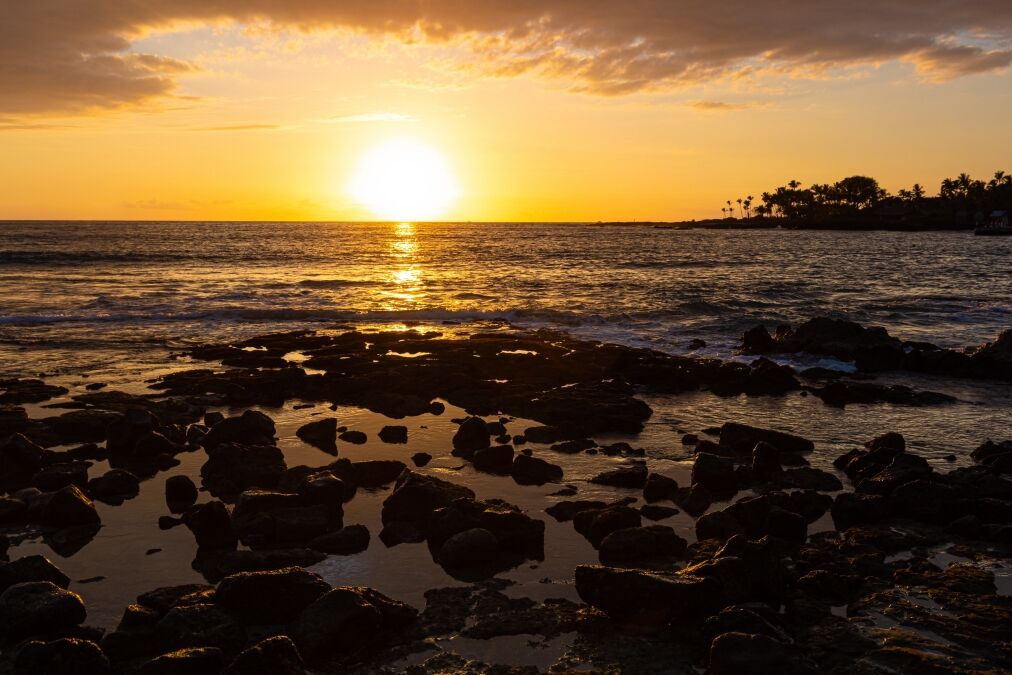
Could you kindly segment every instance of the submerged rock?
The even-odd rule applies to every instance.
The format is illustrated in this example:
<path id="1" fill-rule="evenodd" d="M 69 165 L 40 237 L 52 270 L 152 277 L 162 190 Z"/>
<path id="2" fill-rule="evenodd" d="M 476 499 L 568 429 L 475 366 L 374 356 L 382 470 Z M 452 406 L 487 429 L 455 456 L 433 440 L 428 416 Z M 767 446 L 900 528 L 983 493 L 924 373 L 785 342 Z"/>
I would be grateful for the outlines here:
<path id="1" fill-rule="evenodd" d="M 484 420 L 479 417 L 469 417 L 462 422 L 453 437 L 452 442 L 455 450 L 471 453 L 477 450 L 489 447 L 491 443 L 491 435 Z"/>
<path id="2" fill-rule="evenodd" d="M 300 427 L 296 432 L 297 437 L 310 445 L 336 456 L 337 452 L 336 442 L 337 436 L 337 422 L 336 418 L 329 418 L 308 423 Z"/>
<path id="3" fill-rule="evenodd" d="M 511 467 L 511 475 L 518 484 L 525 485 L 541 485 L 545 483 L 560 481 L 564 475 L 561 467 L 541 459 L 524 454 L 517 454 Z"/>

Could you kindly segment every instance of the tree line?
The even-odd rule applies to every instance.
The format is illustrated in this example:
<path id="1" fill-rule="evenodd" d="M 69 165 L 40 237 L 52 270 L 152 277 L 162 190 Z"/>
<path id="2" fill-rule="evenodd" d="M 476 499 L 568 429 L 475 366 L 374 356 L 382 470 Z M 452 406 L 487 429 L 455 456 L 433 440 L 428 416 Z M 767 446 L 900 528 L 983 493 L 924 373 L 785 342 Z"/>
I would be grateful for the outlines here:
<path id="1" fill-rule="evenodd" d="M 928 196 L 924 187 L 916 183 L 908 189 L 901 189 L 895 195 L 882 188 L 876 179 L 862 175 L 851 176 L 831 184 L 814 184 L 806 188 L 798 180 L 791 180 L 785 185 L 761 194 L 761 203 L 755 205 L 752 195 L 734 200 L 727 200 L 721 210 L 725 219 L 780 218 L 794 220 L 838 220 L 846 218 L 873 216 L 918 216 L 937 219 L 952 218 L 961 213 L 989 213 L 995 210 L 1008 210 L 1012 205 L 1012 175 L 998 170 L 989 181 L 977 180 L 963 172 L 955 178 L 946 178 L 941 183 L 937 195 Z"/>

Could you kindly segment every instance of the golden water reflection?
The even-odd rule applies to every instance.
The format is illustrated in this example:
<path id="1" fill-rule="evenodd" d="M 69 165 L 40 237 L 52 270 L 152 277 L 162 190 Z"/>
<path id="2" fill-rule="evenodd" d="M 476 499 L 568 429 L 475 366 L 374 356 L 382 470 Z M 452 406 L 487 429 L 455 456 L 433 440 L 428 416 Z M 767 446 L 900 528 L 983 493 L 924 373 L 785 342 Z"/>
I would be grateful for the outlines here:
<path id="1" fill-rule="evenodd" d="M 387 291 L 386 295 L 395 300 L 413 304 L 420 303 L 425 296 L 423 270 L 416 259 L 419 246 L 417 234 L 417 226 L 413 223 L 399 223 L 393 226 L 393 238 L 390 244 L 390 255 L 396 261 L 390 272 L 390 279 L 396 287 L 394 291 Z M 391 305 L 389 309 L 395 309 L 396 305 Z"/>

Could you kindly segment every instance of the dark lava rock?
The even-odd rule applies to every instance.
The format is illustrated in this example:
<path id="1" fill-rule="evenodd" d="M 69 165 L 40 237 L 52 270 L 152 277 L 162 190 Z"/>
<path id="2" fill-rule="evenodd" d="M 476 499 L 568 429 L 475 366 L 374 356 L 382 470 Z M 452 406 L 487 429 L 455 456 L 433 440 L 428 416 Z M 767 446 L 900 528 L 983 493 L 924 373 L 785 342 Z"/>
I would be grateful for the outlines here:
<path id="1" fill-rule="evenodd" d="M 4 440 L 0 440 L 0 478 L 16 482 L 24 480 L 38 471 L 41 467 L 44 452 L 42 448 L 20 433 L 15 433 Z"/>
<path id="2" fill-rule="evenodd" d="M 222 580 L 215 593 L 215 601 L 238 615 L 246 622 L 257 624 L 278 624 L 290 621 L 323 594 L 330 590 L 330 586 L 317 575 L 298 567 L 290 567 L 277 570 L 241 573 L 229 576 Z"/>
<path id="3" fill-rule="evenodd" d="M 379 534 L 379 538 L 387 548 L 401 544 L 408 543 L 420 543 L 424 541 L 426 537 L 424 532 L 417 526 L 408 522 L 402 521 L 395 521 L 385 525 Z"/>
<path id="4" fill-rule="evenodd" d="M 514 448 L 510 445 L 499 445 L 475 450 L 472 459 L 473 464 L 476 469 L 493 473 L 502 474 L 509 474 L 513 463 L 514 453 Z"/>
<path id="5" fill-rule="evenodd" d="M 710 648 L 709 659 L 711 675 L 740 675 L 744 673 L 776 673 L 780 675 L 815 675 L 819 671 L 798 649 L 766 635 L 730 632 L 719 636 L 713 640 Z"/>
<path id="6" fill-rule="evenodd" d="M 122 503 L 124 498 L 139 495 L 140 487 L 140 480 L 132 473 L 123 469 L 113 469 L 100 476 L 88 482 L 88 490 L 92 496 L 104 502 L 116 504 Z"/>
<path id="7" fill-rule="evenodd" d="M 18 521 L 27 515 L 28 505 L 25 501 L 17 498 L 5 496 L 0 496 L 0 523 L 8 523 Z"/>
<path id="8" fill-rule="evenodd" d="M 188 476 L 182 475 L 177 475 L 166 479 L 165 486 L 165 495 L 167 504 L 173 512 L 179 512 L 184 510 L 195 503 L 198 497 L 198 491 L 196 486 Z"/>
<path id="9" fill-rule="evenodd" d="M 468 488 L 430 476 L 411 471 L 405 470 L 397 480 L 392 494 L 382 503 L 382 523 L 387 524 L 398 521 L 423 524 L 435 509 L 449 506 L 457 499 L 473 500 L 475 496 L 473 491 Z"/>
<path id="10" fill-rule="evenodd" d="M 404 444 L 408 442 L 408 430 L 406 426 L 394 425 L 386 425 L 379 431 L 378 436 L 382 442 L 390 444 Z"/>
<path id="11" fill-rule="evenodd" d="M 331 454 L 337 454 L 336 442 L 337 434 L 337 420 L 334 418 L 328 418 L 308 423 L 300 427 L 296 432 L 296 436 L 308 444 Z"/>
<path id="12" fill-rule="evenodd" d="M 60 528 L 73 526 L 99 524 L 101 520 L 93 504 L 76 485 L 70 485 L 55 492 L 44 507 L 41 516 L 41 522 L 47 525 Z"/>
<path id="13" fill-rule="evenodd" d="M 157 657 L 143 664 L 138 671 L 138 675 L 218 675 L 224 667 L 226 662 L 225 657 L 221 649 L 214 647 L 192 647 L 178 650 Z"/>
<path id="14" fill-rule="evenodd" d="M 752 470 L 757 476 L 766 477 L 782 472 L 781 455 L 780 450 L 771 444 L 764 442 L 758 442 L 752 450 Z"/>
<path id="15" fill-rule="evenodd" d="M 185 584 L 176 586 L 160 587 L 137 596 L 138 605 L 152 610 L 161 616 L 168 612 L 174 605 L 187 596 L 199 595 L 214 591 L 214 587 L 204 584 Z"/>
<path id="16" fill-rule="evenodd" d="M 733 536 L 745 533 L 745 527 L 730 513 L 725 509 L 700 516 L 697 520 L 695 526 L 697 540 L 701 541 L 709 539 L 715 539 L 719 541 L 725 541 Z"/>
<path id="17" fill-rule="evenodd" d="M 21 637 L 40 633 L 51 634 L 72 628 L 85 620 L 86 616 L 85 606 L 80 596 L 48 581 L 16 583 L 0 594 L 0 634 L 10 637 Z"/>
<path id="18" fill-rule="evenodd" d="M 720 609 L 720 587 L 713 579 L 629 570 L 601 566 L 579 565 L 575 572 L 575 581 L 578 594 L 583 601 L 605 612 L 612 619 L 635 628 L 656 628 L 674 620 L 704 618 Z"/>
<path id="19" fill-rule="evenodd" d="M 112 672 L 109 660 L 98 645 L 88 640 L 73 638 L 64 638 L 49 642 L 32 641 L 23 645 L 16 655 L 14 661 L 13 675 L 107 675 Z"/>
<path id="20" fill-rule="evenodd" d="M 572 520 L 579 512 L 590 510 L 600 511 L 608 507 L 608 503 L 602 501 L 592 500 L 571 501 L 563 500 L 545 508 L 545 512 L 552 516 L 554 519 L 560 522 L 566 522 Z"/>
<path id="21" fill-rule="evenodd" d="M 648 474 L 647 466 L 643 464 L 638 464 L 633 466 L 620 468 L 602 473 L 592 478 L 590 482 L 597 484 L 635 489 L 641 489 L 646 485 Z"/>
<path id="22" fill-rule="evenodd" d="M 273 445 L 276 432 L 274 422 L 266 415 L 260 412 L 252 410 L 247 410 L 240 416 L 227 418 L 213 425 L 200 443 L 209 450 L 225 443 L 230 443 L 242 445 L 259 445 L 268 446 Z"/>
<path id="23" fill-rule="evenodd" d="M 842 531 L 854 526 L 878 522 L 891 515 L 891 508 L 888 498 L 880 495 L 849 493 L 843 493 L 836 496 L 831 509 L 831 514 L 836 528 Z"/>
<path id="24" fill-rule="evenodd" d="M 796 543 L 803 543 L 807 538 L 807 520 L 802 515 L 775 506 L 770 508 L 766 529 L 770 536 Z"/>
<path id="25" fill-rule="evenodd" d="M 233 443 L 221 443 L 208 450 L 209 458 L 201 468 L 201 476 L 204 484 L 211 490 L 212 494 L 229 496 L 253 487 L 272 488 L 277 485 L 280 475 L 286 468 L 284 455 L 278 447 L 267 445 L 241 445 Z"/>
<path id="26" fill-rule="evenodd" d="M 350 555 L 358 553 L 367 549 L 370 541 L 370 534 L 365 525 L 348 525 L 337 531 L 318 536 L 309 542 L 309 547 L 328 554 L 341 555 Z"/>
<path id="27" fill-rule="evenodd" d="M 61 588 L 68 588 L 70 580 L 63 572 L 44 556 L 38 555 L 31 555 L 0 565 L 0 593 L 17 583 L 48 581 Z"/>
<path id="28" fill-rule="evenodd" d="M 661 558 L 683 558 L 687 549 L 687 542 L 676 534 L 672 528 L 660 525 L 645 526 L 617 530 L 606 536 L 602 541 L 599 548 L 599 559 L 604 565 L 633 566 Z"/>
<path id="29" fill-rule="evenodd" d="M 78 461 L 76 462 L 60 462 L 43 467 L 32 479 L 33 485 L 44 491 L 55 491 L 72 484 L 84 488 L 88 482 L 88 469 L 91 463 Z"/>
<path id="30" fill-rule="evenodd" d="M 696 445 L 699 441 L 698 435 L 694 434 L 684 434 L 681 439 L 681 443 L 686 446 L 692 446 Z"/>
<path id="31" fill-rule="evenodd" d="M 737 490 L 737 481 L 733 465 L 729 460 L 707 453 L 700 453 L 696 454 L 691 474 L 691 482 L 692 486 L 700 485 L 715 494 L 734 494 Z"/>
<path id="32" fill-rule="evenodd" d="M 348 430 L 341 433 L 338 437 L 341 440 L 348 443 L 359 445 L 365 444 L 367 441 L 367 435 L 363 432 L 355 430 Z"/>
<path id="33" fill-rule="evenodd" d="M 184 514 L 183 520 L 187 527 L 193 532 L 199 548 L 206 549 L 235 549 L 238 542 L 238 537 L 233 527 L 231 517 L 225 505 L 219 501 L 212 501 L 195 507 Z"/>
<path id="34" fill-rule="evenodd" d="M 674 500 L 677 505 L 683 509 L 691 516 L 697 517 L 705 513 L 712 503 L 714 498 L 712 494 L 702 485 L 693 485 L 689 488 L 679 488 Z"/>
<path id="35" fill-rule="evenodd" d="M 331 470 L 343 479 L 361 487 L 379 487 L 396 481 L 406 469 L 406 464 L 397 460 L 370 460 L 358 462 L 350 462 L 346 460 L 340 460 L 330 465 Z"/>
<path id="36" fill-rule="evenodd" d="M 208 581 L 216 582 L 228 576 L 244 572 L 253 572 L 277 570 L 293 566 L 308 567 L 326 559 L 326 554 L 318 550 L 306 548 L 283 548 L 285 549 L 214 551 L 200 551 L 191 566 L 200 572 Z"/>
<path id="37" fill-rule="evenodd" d="M 412 455 L 411 459 L 415 466 L 420 468 L 426 466 L 432 459 L 432 455 L 424 452 L 419 452 Z"/>
<path id="38" fill-rule="evenodd" d="M 322 596 L 304 610 L 300 616 L 293 635 L 301 653 L 311 661 L 327 657 L 345 657 L 367 652 L 379 644 L 394 632 L 402 629 L 414 622 L 418 612 L 410 606 L 391 599 L 373 589 L 362 587 L 336 587 Z"/>
<path id="39" fill-rule="evenodd" d="M 776 344 L 766 328 L 762 325 L 758 325 L 744 332 L 742 340 L 741 354 L 750 355 L 768 354 L 774 351 Z"/>
<path id="40" fill-rule="evenodd" d="M 922 406 L 952 403 L 957 400 L 953 397 L 939 392 L 925 391 L 917 391 L 903 385 L 883 385 L 864 382 L 836 381 L 811 391 L 827 404 L 841 407 L 851 404 L 887 403 L 899 405 Z"/>
<path id="41" fill-rule="evenodd" d="M 541 485 L 548 482 L 561 481 L 564 475 L 561 467 L 538 458 L 523 454 L 517 454 L 511 468 L 511 475 L 516 482 L 521 485 Z"/>
<path id="42" fill-rule="evenodd" d="M 472 528 L 456 534 L 447 539 L 442 545 L 439 551 L 439 562 L 447 568 L 465 568 L 488 563 L 497 556 L 499 549 L 499 542 L 495 535 L 483 528 Z"/>
<path id="43" fill-rule="evenodd" d="M 573 520 L 574 528 L 589 540 L 595 548 L 599 547 L 604 538 L 613 532 L 621 529 L 639 527 L 642 522 L 638 511 L 627 506 L 613 506 L 602 510 L 588 510 L 577 513 Z"/>
<path id="44" fill-rule="evenodd" d="M 665 500 L 674 500 L 678 493 L 679 486 L 676 480 L 658 473 L 650 473 L 647 478 L 643 489 L 644 499 L 648 502 L 655 502 Z"/>
<path id="45" fill-rule="evenodd" d="M 479 449 L 489 447 L 491 443 L 491 435 L 484 420 L 479 417 L 469 417 L 461 423 L 452 440 L 454 449 L 459 451 L 472 452 Z"/>
<path id="46" fill-rule="evenodd" d="M 305 670 L 301 656 L 293 641 L 284 634 L 266 639 L 241 652 L 232 663 L 223 671 L 223 675 L 305 675 Z"/>
<path id="47" fill-rule="evenodd" d="M 814 449 L 813 442 L 799 436 L 783 432 L 758 428 L 743 424 L 728 422 L 721 427 L 720 438 L 720 445 L 730 449 L 734 452 L 740 454 L 749 454 L 758 442 L 765 442 L 784 452 L 808 452 Z"/>
<path id="48" fill-rule="evenodd" d="M 643 518 L 654 521 L 662 520 L 678 514 L 680 512 L 678 509 L 654 504 L 648 504 L 640 507 L 639 511 Z"/>
<path id="49" fill-rule="evenodd" d="M 557 443 L 552 445 L 550 449 L 553 451 L 565 454 L 575 454 L 596 446 L 595 441 L 588 439 L 573 439 Z"/>
<path id="50" fill-rule="evenodd" d="M 215 647 L 227 654 L 237 654 L 246 643 L 246 632 L 228 611 L 217 605 L 198 600 L 191 603 L 180 602 L 166 613 L 158 622 L 155 628 L 163 645 L 175 650 L 196 647 Z"/>

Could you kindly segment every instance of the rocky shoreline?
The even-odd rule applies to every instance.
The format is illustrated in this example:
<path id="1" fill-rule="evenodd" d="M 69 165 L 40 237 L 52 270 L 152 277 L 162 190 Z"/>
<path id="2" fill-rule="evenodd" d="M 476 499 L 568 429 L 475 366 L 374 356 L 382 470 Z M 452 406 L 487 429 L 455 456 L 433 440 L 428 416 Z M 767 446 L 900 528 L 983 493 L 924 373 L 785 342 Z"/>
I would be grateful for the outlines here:
<path id="1" fill-rule="evenodd" d="M 149 383 L 148 395 L 111 391 L 96 383 L 62 401 L 68 389 L 31 377 L 0 381 L 0 516 L 4 550 L 40 536 L 58 556 L 69 557 L 89 545 L 103 525 L 95 502 L 127 510 L 140 489 L 196 452 L 200 471 L 163 480 L 165 505 L 158 527 L 188 529 L 198 546 L 192 566 L 208 583 L 154 588 L 126 607 L 115 631 L 88 626 L 86 606 L 61 568 L 42 556 L 12 556 L 0 569 L 0 671 L 16 673 L 229 673 L 236 675 L 315 672 L 534 673 L 536 666 L 495 665 L 443 648 L 454 639 L 489 641 L 527 636 L 536 642 L 569 641 L 550 672 L 709 673 L 921 672 L 998 673 L 1012 668 L 1012 610 L 1006 573 L 1012 563 L 1012 440 L 981 438 L 969 465 L 941 473 L 896 433 L 881 434 L 835 459 L 833 471 L 809 465 L 817 445 L 803 436 L 732 421 L 700 434 L 671 434 L 671 444 L 685 447 L 687 477 L 658 472 L 634 443 L 601 439 L 641 434 L 654 413 L 643 396 L 709 392 L 718 397 L 812 396 L 829 405 L 945 406 L 956 400 L 946 393 L 876 380 L 891 371 L 1012 382 L 1012 330 L 983 346 L 960 352 L 898 341 L 881 329 L 816 318 L 794 328 L 756 328 L 743 335 L 742 354 L 757 356 L 749 363 L 694 358 L 581 340 L 556 332 L 475 332 L 465 336 L 413 330 L 378 332 L 339 329 L 267 335 L 232 344 L 198 346 L 177 357 L 181 367 Z M 424 544 L 434 563 L 460 585 L 430 589 L 419 608 L 365 586 L 328 584 L 312 567 L 335 556 L 353 556 L 376 544 L 389 548 Z M 546 522 L 571 526 L 597 554 L 570 571 L 576 597 L 517 598 L 502 573 L 546 560 Z M 451 457 L 469 470 L 510 480 L 521 490 L 547 490 L 539 511 L 497 497 L 482 498 L 466 480 L 432 470 L 432 457 Z M 289 466 L 270 410 L 294 402 L 319 414 L 297 430 L 298 439 L 330 457 L 326 464 Z M 386 420 L 375 436 L 390 449 L 404 448 L 403 459 L 350 459 L 341 451 L 372 439 L 326 409 L 362 408 Z M 405 423 L 415 416 L 443 416 L 447 406 L 464 411 L 443 446 L 417 447 Z M 798 372 L 771 359 L 785 353 L 817 354 L 855 363 L 856 373 L 818 368 Z M 376 531 L 345 517 L 350 504 L 368 494 L 383 497 Z M 602 461 L 588 481 L 572 480 L 568 462 L 577 457 Z M 672 517 L 690 518 L 691 538 L 670 527 Z M 27 407 L 46 405 L 53 415 L 32 418 Z"/>

